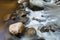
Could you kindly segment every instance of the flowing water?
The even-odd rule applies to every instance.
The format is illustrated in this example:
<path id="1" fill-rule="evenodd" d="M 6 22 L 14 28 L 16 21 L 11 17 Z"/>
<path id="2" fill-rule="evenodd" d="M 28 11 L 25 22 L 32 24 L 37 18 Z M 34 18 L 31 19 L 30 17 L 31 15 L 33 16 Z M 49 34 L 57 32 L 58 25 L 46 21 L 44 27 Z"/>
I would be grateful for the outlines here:
<path id="1" fill-rule="evenodd" d="M 48 32 L 41 33 L 38 29 L 42 27 L 42 26 L 53 25 L 56 20 L 57 22 L 57 18 L 55 17 L 51 17 L 51 15 L 50 14 L 45 12 L 46 11 L 33 11 L 27 8 L 26 7 L 26 11 L 31 11 L 29 12 L 31 13 L 26 16 L 30 18 L 30 20 L 29 24 L 28 24 L 25 26 L 31 28 L 31 27 L 35 28 L 36 31 L 39 38 L 42 37 L 46 40 L 60 40 L 60 31 L 56 30 L 55 32 L 50 31 Z M 31 39 L 26 37 L 22 37 L 22 39 L 20 40 L 31 40 Z M 39 21 L 34 20 L 32 19 L 33 17 L 39 19 Z M 42 16 L 43 14 L 43 18 Z M 56 27 L 57 27 L 57 26 L 56 25 Z"/>

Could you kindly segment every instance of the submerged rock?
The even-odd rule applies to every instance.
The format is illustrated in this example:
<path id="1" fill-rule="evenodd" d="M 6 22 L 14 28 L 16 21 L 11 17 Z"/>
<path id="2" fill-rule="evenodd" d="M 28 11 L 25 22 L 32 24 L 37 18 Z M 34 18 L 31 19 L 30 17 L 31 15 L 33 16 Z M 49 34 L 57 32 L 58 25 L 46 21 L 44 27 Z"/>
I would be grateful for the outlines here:
<path id="1" fill-rule="evenodd" d="M 45 27 L 43 27 L 39 30 L 43 33 L 44 32 L 49 32 L 49 27 L 44 26 Z"/>
<path id="2" fill-rule="evenodd" d="M 27 5 L 29 6 L 27 7 L 33 11 L 45 10 L 44 9 L 44 7 L 33 6 L 29 5 L 31 6 Z"/>
<path id="3" fill-rule="evenodd" d="M 40 30 L 42 33 L 45 32 L 49 32 L 49 30 L 53 32 L 55 32 L 55 27 L 54 27 L 50 25 L 51 26 L 45 26 L 40 29 Z"/>
<path id="4" fill-rule="evenodd" d="M 27 28 L 26 31 L 25 36 L 32 37 L 36 35 L 36 32 L 34 28 Z"/>
<path id="5" fill-rule="evenodd" d="M 25 16 L 30 12 L 24 11 L 19 11 L 18 14 L 19 12 L 19 16 L 23 17 L 27 17 Z"/>
<path id="6" fill-rule="evenodd" d="M 50 30 L 53 32 L 55 32 L 55 27 L 51 26 L 50 25 Z"/>

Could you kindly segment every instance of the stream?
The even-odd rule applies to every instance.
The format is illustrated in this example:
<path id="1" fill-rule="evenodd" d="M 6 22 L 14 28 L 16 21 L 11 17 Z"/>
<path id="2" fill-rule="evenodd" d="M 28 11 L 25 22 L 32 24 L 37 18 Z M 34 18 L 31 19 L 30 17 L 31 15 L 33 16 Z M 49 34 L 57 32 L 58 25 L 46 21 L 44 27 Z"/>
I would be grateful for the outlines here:
<path id="1" fill-rule="evenodd" d="M 56 17 L 51 17 L 51 15 L 50 14 L 45 12 L 46 11 L 41 10 L 43 11 L 33 11 L 27 8 L 26 7 L 26 11 L 30 11 L 30 14 L 26 16 L 30 18 L 30 22 L 26 25 L 26 27 L 31 28 L 31 27 L 35 28 L 36 32 L 38 36 L 38 38 L 42 37 L 46 40 L 60 40 L 60 31 L 56 30 L 57 31 L 53 32 L 49 30 L 49 32 L 46 32 L 42 33 L 37 29 L 40 28 L 43 26 L 50 25 L 55 25 L 53 23 L 58 20 L 57 19 Z M 23 36 L 21 40 L 31 40 L 31 39 L 24 37 L 23 39 Z M 34 20 L 32 20 L 33 17 L 39 19 L 38 21 Z M 43 18 L 42 16 L 43 14 Z M 57 27 L 57 26 L 56 25 L 56 27 Z"/>

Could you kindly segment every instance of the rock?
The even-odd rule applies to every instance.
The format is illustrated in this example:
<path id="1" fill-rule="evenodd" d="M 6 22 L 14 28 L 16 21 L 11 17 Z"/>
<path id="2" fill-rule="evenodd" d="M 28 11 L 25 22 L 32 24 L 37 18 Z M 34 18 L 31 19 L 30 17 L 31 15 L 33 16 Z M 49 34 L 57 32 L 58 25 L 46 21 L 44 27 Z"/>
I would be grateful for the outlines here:
<path id="1" fill-rule="evenodd" d="M 10 17 L 10 19 L 15 20 L 17 18 L 18 14 L 14 13 L 12 13 Z"/>
<path id="2" fill-rule="evenodd" d="M 17 8 L 20 9 L 22 8 L 23 9 L 27 6 L 28 2 L 27 4 L 27 0 L 18 0 L 18 4 Z"/>
<path id="3" fill-rule="evenodd" d="M 27 17 L 22 17 L 20 21 L 21 22 L 24 24 L 28 22 L 29 20 L 29 18 Z"/>
<path id="4" fill-rule="evenodd" d="M 50 26 L 50 30 L 53 32 L 55 32 L 55 27 L 54 26 Z"/>
<path id="5" fill-rule="evenodd" d="M 26 0 L 18 0 L 18 3 L 22 3 Z"/>
<path id="6" fill-rule="evenodd" d="M 44 7 L 33 6 L 29 6 L 27 7 L 33 11 L 45 10 L 44 9 Z"/>
<path id="7" fill-rule="evenodd" d="M 36 35 L 36 30 L 33 28 L 27 28 L 25 35 L 29 37 L 32 37 Z"/>
<path id="8" fill-rule="evenodd" d="M 24 5 L 22 6 L 27 7 L 28 3 L 27 1 L 22 4 Z"/>
<path id="9" fill-rule="evenodd" d="M 33 17 L 32 20 L 39 20 L 37 18 Z"/>
<path id="10" fill-rule="evenodd" d="M 21 2 L 21 4 L 17 4 L 17 8 L 15 9 L 20 10 L 24 10 L 24 6 Z"/>
<path id="11" fill-rule="evenodd" d="M 33 11 L 43 10 L 45 8 L 42 6 L 42 2 L 39 2 L 40 0 L 38 0 L 36 1 L 36 0 L 27 0 L 26 2 L 28 3 L 26 4 L 29 9 L 33 10 Z M 39 4 L 39 3 L 41 3 Z M 40 4 L 41 4 L 41 5 Z"/>
<path id="12" fill-rule="evenodd" d="M 30 4 L 33 6 L 43 7 L 44 5 L 43 1 L 44 2 L 45 1 L 41 0 L 36 0 L 38 1 L 34 0 L 29 0 Z"/>
<path id="13" fill-rule="evenodd" d="M 43 5 L 43 2 L 39 2 L 39 0 L 37 0 L 37 3 L 36 4 L 34 2 L 36 2 L 36 0 L 21 0 L 19 1 L 19 6 L 18 9 L 21 9 L 22 8 L 22 9 L 27 6 L 28 8 L 30 8 L 31 10 L 33 10 L 33 11 L 43 10 L 44 9 L 44 7 L 41 7 Z M 39 4 L 39 3 L 41 3 Z M 21 2 L 20 2 L 21 1 Z M 39 2 L 39 3 L 38 2 Z"/>
<path id="14" fill-rule="evenodd" d="M 25 11 L 19 11 L 19 16 L 25 17 L 29 12 Z"/>
<path id="15" fill-rule="evenodd" d="M 49 32 L 49 27 L 44 26 L 45 27 L 43 27 L 39 30 L 43 33 L 44 32 Z"/>
<path id="16" fill-rule="evenodd" d="M 24 24 L 21 22 L 16 22 L 18 23 L 11 24 L 9 27 L 9 32 L 14 35 L 20 34 L 24 34 L 23 33 L 25 29 Z"/>
<path id="17" fill-rule="evenodd" d="M 45 7 L 45 11 L 47 9 L 52 9 L 53 6 L 53 8 L 58 6 L 57 5 L 57 4 L 60 5 L 57 3 L 55 3 L 59 0 L 36 0 L 38 1 L 34 0 L 29 0 L 30 5 L 29 3 L 30 6 L 28 7 L 31 9 L 33 9 L 33 11 L 39 10 L 43 10 Z"/>
<path id="18" fill-rule="evenodd" d="M 23 24 L 28 23 L 29 19 L 30 18 L 26 17 L 26 13 L 24 14 L 25 13 L 19 14 L 21 13 L 17 14 L 11 14 L 8 20 L 7 19 L 5 23 L 8 25 L 18 22 L 22 22 Z"/>
<path id="19" fill-rule="evenodd" d="M 18 14 L 14 11 L 12 12 L 11 13 L 6 15 L 5 17 L 8 21 L 8 19 L 12 19 L 13 20 L 17 18 Z"/>

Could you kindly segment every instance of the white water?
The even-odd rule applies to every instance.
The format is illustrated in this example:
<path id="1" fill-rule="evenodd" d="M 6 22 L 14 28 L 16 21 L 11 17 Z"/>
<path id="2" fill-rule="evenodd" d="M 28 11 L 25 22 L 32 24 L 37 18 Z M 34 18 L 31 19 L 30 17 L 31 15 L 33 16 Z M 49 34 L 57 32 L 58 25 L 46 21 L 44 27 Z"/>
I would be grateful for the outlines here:
<path id="1" fill-rule="evenodd" d="M 26 16 L 30 18 L 30 22 L 27 26 L 26 24 L 26 27 L 31 28 L 31 27 L 35 28 L 36 31 L 39 38 L 42 37 L 46 39 L 44 40 L 60 40 L 60 32 L 56 31 L 57 32 L 51 32 L 51 31 L 43 33 L 41 33 L 38 29 L 38 28 L 42 28 L 41 27 L 46 25 L 50 25 L 58 19 L 54 17 L 50 17 L 49 18 L 50 14 L 46 13 L 43 11 L 35 11 L 29 10 L 27 7 L 26 11 L 30 11 L 30 14 Z M 41 20 L 46 20 L 42 22 L 35 21 L 37 20 L 32 20 L 33 17 L 37 18 Z M 24 37 L 20 40 L 32 40 L 32 39 L 25 37 Z M 42 14 L 44 17 L 41 17 Z"/>

